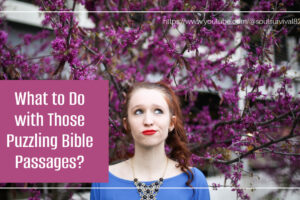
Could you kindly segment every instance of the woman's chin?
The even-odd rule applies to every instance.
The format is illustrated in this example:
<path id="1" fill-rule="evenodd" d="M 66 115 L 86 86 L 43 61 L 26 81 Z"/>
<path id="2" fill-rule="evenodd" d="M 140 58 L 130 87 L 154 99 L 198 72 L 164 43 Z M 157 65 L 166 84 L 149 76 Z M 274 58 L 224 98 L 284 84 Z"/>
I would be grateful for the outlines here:
<path id="1" fill-rule="evenodd" d="M 164 144 L 164 141 L 163 140 L 159 140 L 152 138 L 154 139 L 147 139 L 147 141 L 143 141 L 136 143 L 140 146 L 146 148 L 152 148 L 157 147 Z"/>

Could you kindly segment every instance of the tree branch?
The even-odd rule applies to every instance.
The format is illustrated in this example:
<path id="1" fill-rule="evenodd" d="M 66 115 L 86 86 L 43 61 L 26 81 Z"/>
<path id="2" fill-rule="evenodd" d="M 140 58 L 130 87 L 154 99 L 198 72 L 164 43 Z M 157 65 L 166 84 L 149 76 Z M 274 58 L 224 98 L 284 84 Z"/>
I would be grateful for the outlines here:
<path id="1" fill-rule="evenodd" d="M 281 152 L 276 151 L 268 149 L 264 149 L 264 151 L 271 153 L 282 155 L 287 156 L 300 156 L 300 154 L 299 153 L 295 153 Z"/>
<path id="2" fill-rule="evenodd" d="M 214 144 L 218 144 L 227 143 L 232 141 L 232 138 L 231 138 L 227 140 L 218 141 L 212 140 L 209 142 L 203 145 L 199 144 L 190 146 L 190 150 L 193 152 L 198 151 L 196 150 L 200 148 L 204 148 L 204 149 Z M 292 113 L 296 114 L 300 111 L 300 107 L 299 109 L 293 110 L 290 111 L 279 116 L 274 119 L 266 121 L 266 122 L 257 123 L 254 125 L 259 126 L 263 126 L 271 123 L 275 121 L 278 121 L 283 118 L 289 115 L 292 115 Z M 240 123 L 243 121 L 241 120 L 233 120 L 229 121 L 223 121 L 216 124 L 215 125 L 212 131 L 213 132 L 220 126 L 221 126 L 229 124 Z M 280 139 L 276 140 L 267 134 L 263 134 L 267 136 L 270 141 L 269 143 L 266 143 L 267 145 L 268 146 L 272 144 L 284 141 Z M 299 122 L 299 114 L 297 118 L 295 118 L 293 123 L 292 128 L 289 135 L 294 133 L 294 129 L 296 128 L 297 122 L 298 120 Z M 285 138 L 283 139 L 285 140 L 291 138 L 289 137 Z"/>
<path id="3" fill-rule="evenodd" d="M 214 160 L 214 162 L 219 162 L 224 164 L 229 165 L 233 163 L 237 162 L 258 150 L 262 149 L 269 146 L 286 140 L 293 137 L 297 137 L 298 135 L 295 136 L 294 133 L 294 131 L 300 118 L 300 113 L 297 118 L 294 121 L 291 129 L 289 135 L 286 136 L 276 140 L 272 141 L 269 142 L 254 148 L 247 152 L 242 154 L 238 157 L 234 159 L 228 161 L 220 160 Z"/>
<path id="4" fill-rule="evenodd" d="M 71 35 L 73 27 L 73 13 L 71 13 L 71 17 L 69 25 L 69 29 L 68 34 L 66 40 L 66 44 L 67 46 L 66 50 L 68 50 L 70 45 Z M 60 61 L 60 62 L 58 66 L 53 74 L 54 76 L 61 73 L 63 70 L 66 62 L 67 61 L 64 60 Z M 72 11 L 74 11 L 75 10 L 76 0 L 73 1 Z"/>
<path id="5" fill-rule="evenodd" d="M 276 121 L 278 121 L 290 115 L 294 115 L 298 113 L 299 111 L 300 113 L 300 108 L 294 110 L 292 110 L 288 112 L 278 116 L 279 117 L 274 117 L 273 119 L 263 122 L 259 122 L 255 124 L 258 126 L 264 126 Z"/>

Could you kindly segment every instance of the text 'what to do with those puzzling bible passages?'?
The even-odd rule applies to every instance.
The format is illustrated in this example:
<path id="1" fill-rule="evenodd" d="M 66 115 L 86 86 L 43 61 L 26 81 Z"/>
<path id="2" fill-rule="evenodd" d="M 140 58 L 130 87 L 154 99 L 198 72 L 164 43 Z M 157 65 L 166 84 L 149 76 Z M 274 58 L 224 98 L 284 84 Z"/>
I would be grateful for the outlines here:
<path id="1" fill-rule="evenodd" d="M 33 87 L 21 88 L 15 87 L 6 94 L 6 99 L 10 102 L 6 109 L 6 117 L 3 113 L 0 117 L 7 122 L 5 128 L 1 132 L 1 148 L 6 148 L 7 155 L 5 156 L 9 162 L 9 166 L 13 168 L 16 172 L 20 171 L 35 172 L 51 174 L 65 174 L 72 171 L 90 171 L 95 165 L 96 156 L 102 161 L 108 165 L 107 156 L 99 157 L 100 152 L 107 153 L 107 141 L 108 129 L 107 124 L 108 118 L 107 113 L 108 102 L 105 94 L 107 89 L 105 84 L 101 89 L 104 91 L 99 90 L 98 81 L 75 81 L 75 83 L 92 83 L 98 87 L 98 91 L 93 90 L 79 85 L 75 87 L 69 83 L 74 81 L 59 81 L 57 82 L 67 84 L 65 88 L 59 87 Z M 52 81 L 35 81 L 37 83 L 54 82 Z M 55 182 L 60 182 L 58 177 Z M 100 91 L 100 95 L 94 95 Z M 33 81 L 24 81 L 28 83 Z M 104 100 L 104 104 L 100 102 Z M 105 131 L 105 133 L 100 132 Z"/>
<path id="2" fill-rule="evenodd" d="M 50 136 L 44 135 L 41 131 L 30 136 L 24 136 L 26 135 L 19 136 L 12 134 L 7 134 L 6 145 L 7 143 L 7 148 L 13 147 L 20 148 L 49 148 L 52 150 L 56 150 L 59 144 L 62 148 L 89 148 L 93 147 L 93 136 L 86 136 L 85 133 L 80 134 L 71 132 L 72 133 L 64 133 L 60 136 Z M 17 127 L 31 126 L 36 127 L 43 126 L 46 122 L 50 127 L 54 126 L 59 127 L 63 126 L 66 127 L 70 126 L 75 127 L 83 127 L 85 124 L 85 116 L 80 114 L 69 115 L 67 114 L 59 114 L 56 112 L 52 112 L 48 113 L 44 116 L 38 112 L 32 113 L 29 111 L 25 114 L 14 115 L 14 121 Z M 82 163 L 84 162 L 84 155 L 79 155 L 76 157 L 55 157 L 57 158 L 49 157 L 48 158 L 42 157 L 39 158 L 35 157 L 25 157 L 22 155 L 16 155 L 15 166 L 17 168 L 21 167 L 26 168 L 52 168 L 57 171 L 61 170 L 63 168 L 81 168 Z M 49 98 L 49 94 L 45 92 L 41 93 L 33 94 L 29 91 L 25 92 L 14 92 L 15 101 L 17 106 L 48 106 L 50 101 L 52 105 L 59 106 L 65 105 L 65 98 L 64 94 L 56 94 L 54 91 Z M 68 105 L 72 106 L 79 105 L 83 106 L 85 103 L 85 98 L 84 94 L 78 94 L 75 92 L 69 92 L 69 100 Z"/>

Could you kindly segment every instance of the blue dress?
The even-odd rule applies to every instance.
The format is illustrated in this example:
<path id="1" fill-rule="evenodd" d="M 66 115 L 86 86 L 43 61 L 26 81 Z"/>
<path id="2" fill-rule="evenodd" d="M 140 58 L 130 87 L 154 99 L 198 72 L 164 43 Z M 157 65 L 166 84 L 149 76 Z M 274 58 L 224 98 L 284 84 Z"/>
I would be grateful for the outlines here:
<path id="1" fill-rule="evenodd" d="M 163 183 L 160 188 L 156 196 L 156 200 L 210 200 L 209 189 L 205 177 L 201 171 L 196 168 L 192 168 L 194 175 L 194 179 L 191 184 L 194 189 L 185 185 L 185 184 L 188 179 L 187 174 L 183 173 L 173 177 L 164 179 Z M 133 181 L 131 181 L 119 178 L 109 172 L 109 183 L 93 183 L 92 186 L 90 200 L 140 200 L 141 198 L 135 186 Z M 147 181 L 149 182 L 143 182 L 148 185 L 156 181 Z"/>

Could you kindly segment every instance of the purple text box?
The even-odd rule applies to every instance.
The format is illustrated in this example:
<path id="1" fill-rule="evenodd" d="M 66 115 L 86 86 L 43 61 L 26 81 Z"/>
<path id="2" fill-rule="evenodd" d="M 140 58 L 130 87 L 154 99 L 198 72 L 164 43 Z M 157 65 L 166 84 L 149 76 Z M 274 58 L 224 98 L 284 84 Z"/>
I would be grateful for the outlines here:
<path id="1" fill-rule="evenodd" d="M 0 89 L 1 93 L 0 106 L 0 159 L 3 161 L 1 166 L 0 177 L 1 182 L 106 182 L 108 181 L 108 81 L 79 81 L 45 80 L 33 81 L 30 80 L 26 81 L 0 81 Z"/>

